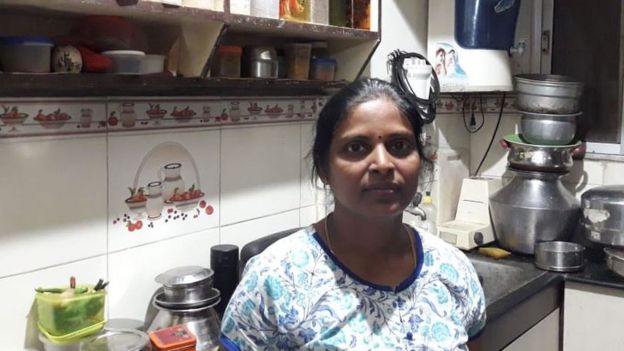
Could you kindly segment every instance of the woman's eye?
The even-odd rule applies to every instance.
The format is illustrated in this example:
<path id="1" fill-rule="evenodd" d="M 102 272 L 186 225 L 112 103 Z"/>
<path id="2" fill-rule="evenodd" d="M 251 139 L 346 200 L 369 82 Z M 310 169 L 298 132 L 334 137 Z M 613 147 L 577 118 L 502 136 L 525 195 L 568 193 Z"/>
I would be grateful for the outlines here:
<path id="1" fill-rule="evenodd" d="M 413 147 L 412 143 L 411 143 L 406 140 L 396 140 L 391 143 L 390 148 L 392 152 L 402 153 L 406 153 L 412 151 L 414 147 Z"/>
<path id="2" fill-rule="evenodd" d="M 351 142 L 353 143 L 349 143 L 346 147 L 346 151 L 350 153 L 360 153 L 364 151 L 365 150 L 365 146 L 362 143 L 358 142 Z"/>

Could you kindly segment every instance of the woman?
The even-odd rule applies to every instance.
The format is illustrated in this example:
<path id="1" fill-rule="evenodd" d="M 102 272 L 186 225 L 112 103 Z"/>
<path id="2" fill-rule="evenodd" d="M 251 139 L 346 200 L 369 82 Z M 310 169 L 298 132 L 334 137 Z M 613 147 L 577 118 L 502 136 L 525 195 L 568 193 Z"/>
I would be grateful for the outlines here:
<path id="1" fill-rule="evenodd" d="M 472 265 L 460 251 L 429 234 L 418 232 L 402 223 L 402 213 L 415 194 L 423 149 L 418 137 L 421 127 L 417 112 L 390 83 L 378 80 L 367 79 L 354 82 L 333 96 L 320 113 L 312 152 L 313 172 L 333 191 L 335 210 L 324 219 L 275 243 L 248 262 L 244 275 L 226 310 L 222 323 L 222 342 L 227 350 L 424 350 L 465 350 L 468 339 L 476 335 L 485 324 L 485 306 L 483 292 Z"/>

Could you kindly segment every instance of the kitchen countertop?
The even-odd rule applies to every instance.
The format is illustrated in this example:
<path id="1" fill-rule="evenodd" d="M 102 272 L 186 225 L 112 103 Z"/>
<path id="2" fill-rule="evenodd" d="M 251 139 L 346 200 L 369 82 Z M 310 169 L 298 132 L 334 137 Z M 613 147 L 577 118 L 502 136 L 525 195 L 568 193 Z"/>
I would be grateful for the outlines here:
<path id="1" fill-rule="evenodd" d="M 597 262 L 588 260 L 585 267 L 582 271 L 574 273 L 569 273 L 565 275 L 565 280 L 570 281 L 613 288 L 620 289 L 624 289 L 624 278 L 613 272 L 607 267 L 605 262 Z"/>
<path id="2" fill-rule="evenodd" d="M 513 255 L 504 259 L 495 259 L 483 256 L 475 252 L 467 252 L 466 254 L 475 267 L 482 283 L 486 297 L 486 309 L 488 322 L 480 338 L 483 350 L 497 350 L 503 348 L 562 305 L 563 299 L 563 289 L 565 280 L 620 289 L 624 289 L 624 278 L 609 270 L 602 258 L 592 257 L 586 260 L 586 264 L 583 271 L 571 273 L 560 273 L 541 270 L 534 266 L 534 256 Z"/>

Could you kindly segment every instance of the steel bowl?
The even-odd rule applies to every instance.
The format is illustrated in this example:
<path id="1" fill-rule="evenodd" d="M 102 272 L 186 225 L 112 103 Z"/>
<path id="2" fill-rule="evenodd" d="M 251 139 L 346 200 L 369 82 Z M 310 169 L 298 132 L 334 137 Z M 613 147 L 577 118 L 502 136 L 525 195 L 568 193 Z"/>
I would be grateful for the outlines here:
<path id="1" fill-rule="evenodd" d="M 545 270 L 559 272 L 572 272 L 581 270 L 584 266 L 584 255 L 585 247 L 579 244 L 563 241 L 551 241 L 547 242 L 540 242 L 535 244 L 535 267 Z"/>
<path id="2" fill-rule="evenodd" d="M 624 277 L 624 251 L 620 249 L 620 250 L 609 247 L 603 249 L 606 255 L 606 259 L 607 267 L 612 271 L 619 275 L 619 276 Z"/>
<path id="3" fill-rule="evenodd" d="M 514 77 L 514 84 L 517 94 L 515 102 L 516 106 L 519 110 L 528 111 L 538 113 L 565 114 L 577 113 L 580 109 L 580 100 L 583 90 L 583 83 L 577 81 L 570 77 L 558 75 L 530 74 L 523 74 Z"/>
<path id="4" fill-rule="evenodd" d="M 520 130 L 523 139 L 531 144 L 544 145 L 567 145 L 573 141 L 576 132 L 577 117 L 583 113 L 567 114 L 542 114 L 525 111 L 520 111 L 521 115 Z"/>
<path id="5" fill-rule="evenodd" d="M 184 266 L 172 269 L 160 274 L 155 278 L 156 282 L 162 284 L 165 298 L 169 303 L 196 303 L 208 299 L 212 294 L 214 271 L 208 268 L 197 266 Z"/>
<path id="6" fill-rule="evenodd" d="M 539 145 L 527 143 L 518 134 L 512 134 L 504 137 L 500 142 L 503 147 L 509 149 L 508 158 L 509 166 L 515 169 L 520 170 L 546 172 L 566 172 L 570 170 L 573 164 L 573 156 L 581 150 L 581 142 L 577 142 L 569 145 Z"/>

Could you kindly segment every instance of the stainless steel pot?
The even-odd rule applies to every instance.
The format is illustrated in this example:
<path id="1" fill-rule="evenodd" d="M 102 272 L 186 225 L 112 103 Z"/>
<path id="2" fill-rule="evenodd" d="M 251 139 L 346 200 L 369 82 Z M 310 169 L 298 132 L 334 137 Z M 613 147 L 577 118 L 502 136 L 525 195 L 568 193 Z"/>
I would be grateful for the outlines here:
<path id="1" fill-rule="evenodd" d="M 583 83 L 576 81 L 570 77 L 558 75 L 526 74 L 514 76 L 514 83 L 517 94 L 515 102 L 516 106 L 519 110 L 541 113 L 564 114 L 577 113 L 580 109 L 580 100 L 583 90 Z"/>
<path id="2" fill-rule="evenodd" d="M 585 247 L 579 244 L 562 241 L 552 241 L 550 242 L 540 242 L 535 245 L 535 265 L 540 269 L 559 272 L 572 272 L 581 270 L 584 266 L 584 255 Z"/>
<path id="3" fill-rule="evenodd" d="M 181 310 L 169 309 L 159 306 L 154 302 L 152 302 L 153 306 L 159 310 L 147 329 L 148 333 L 152 331 L 180 324 L 184 324 L 197 338 L 196 351 L 211 351 L 218 350 L 219 346 L 220 319 L 214 307 L 221 301 L 218 299 L 213 303 L 200 308 Z"/>
<path id="4" fill-rule="evenodd" d="M 568 145 L 574 138 L 576 131 L 577 117 L 583 113 L 567 114 L 541 114 L 524 111 L 520 111 L 521 114 L 520 131 L 522 138 L 531 144 L 544 145 Z"/>
<path id="5" fill-rule="evenodd" d="M 509 149 L 508 156 L 508 161 L 510 166 L 515 169 L 531 171 L 558 172 L 565 172 L 569 171 L 573 164 L 573 158 L 574 154 L 581 151 L 581 141 L 570 145 L 536 145 L 527 143 L 520 138 L 518 134 L 511 134 L 504 137 L 501 141 L 502 146 Z"/>
<path id="6" fill-rule="evenodd" d="M 578 224 L 580 213 L 580 208 L 577 200 L 562 184 L 560 180 L 562 173 L 535 172 L 521 171 L 510 169 L 515 175 L 510 182 L 490 197 L 490 213 L 496 237 L 499 243 L 504 248 L 516 252 L 526 254 L 534 254 L 535 244 L 544 241 L 566 241 L 570 238 Z"/>
<path id="7" fill-rule="evenodd" d="M 624 185 L 613 185 L 596 187 L 586 191 L 581 196 L 581 205 L 583 212 L 581 220 L 587 238 L 592 241 L 603 244 L 615 246 L 624 246 Z"/>
<path id="8" fill-rule="evenodd" d="M 162 285 L 166 300 L 172 303 L 197 303 L 205 300 L 211 297 L 213 283 L 214 273 L 211 269 L 198 266 L 185 266 L 172 269 L 158 275 L 154 280 Z"/>
<path id="9" fill-rule="evenodd" d="M 246 67 L 243 69 L 245 76 L 256 78 L 278 78 L 278 62 L 276 50 L 272 47 L 266 46 L 250 46 L 245 48 L 245 57 L 244 61 Z"/>
<path id="10" fill-rule="evenodd" d="M 606 255 L 606 259 L 607 267 L 614 272 L 624 278 L 624 251 L 620 250 L 615 250 L 617 249 L 607 247 L 603 249 Z"/>

